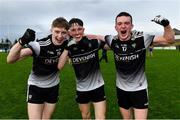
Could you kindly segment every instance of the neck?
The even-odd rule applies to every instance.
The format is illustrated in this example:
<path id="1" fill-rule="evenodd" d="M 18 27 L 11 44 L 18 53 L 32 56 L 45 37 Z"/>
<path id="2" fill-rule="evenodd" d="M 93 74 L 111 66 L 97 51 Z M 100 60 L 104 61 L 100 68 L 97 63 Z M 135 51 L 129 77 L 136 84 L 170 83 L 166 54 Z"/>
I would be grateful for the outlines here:
<path id="1" fill-rule="evenodd" d="M 131 37 L 132 36 L 130 36 L 125 39 L 121 39 L 119 35 L 118 37 L 120 41 L 129 41 Z"/>

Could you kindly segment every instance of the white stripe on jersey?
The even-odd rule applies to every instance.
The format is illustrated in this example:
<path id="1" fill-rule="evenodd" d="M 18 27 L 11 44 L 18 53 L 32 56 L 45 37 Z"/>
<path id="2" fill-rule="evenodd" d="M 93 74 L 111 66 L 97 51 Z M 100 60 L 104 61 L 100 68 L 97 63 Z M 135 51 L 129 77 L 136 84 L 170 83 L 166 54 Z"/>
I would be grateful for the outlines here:
<path id="1" fill-rule="evenodd" d="M 27 88 L 26 98 L 26 102 L 28 102 L 29 93 L 29 89 L 30 85 L 28 85 Z"/>
<path id="2" fill-rule="evenodd" d="M 49 39 L 45 41 L 39 41 L 40 46 L 47 46 L 51 44 L 51 40 Z"/>

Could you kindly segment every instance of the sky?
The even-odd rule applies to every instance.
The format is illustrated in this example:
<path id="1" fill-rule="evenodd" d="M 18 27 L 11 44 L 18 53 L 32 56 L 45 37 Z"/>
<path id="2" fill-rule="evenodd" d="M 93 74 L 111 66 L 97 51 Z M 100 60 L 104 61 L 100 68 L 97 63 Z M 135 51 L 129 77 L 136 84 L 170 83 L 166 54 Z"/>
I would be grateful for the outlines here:
<path id="1" fill-rule="evenodd" d="M 45 37 L 50 34 L 50 30 L 51 24 L 54 19 L 58 17 L 63 17 L 69 20 L 74 17 L 82 19 L 84 21 L 85 33 L 88 34 L 95 34 L 104 35 L 111 34 L 115 36 L 116 32 L 114 28 L 116 15 L 123 11 L 129 12 L 133 18 L 134 29 L 154 34 L 161 34 L 164 28 L 150 21 L 157 15 L 161 15 L 164 17 L 169 19 L 171 24 L 172 28 L 180 29 L 180 0 L 0 0 L 0 38 L 9 38 L 12 42 L 17 38 L 21 37 L 26 29 L 30 28 L 36 31 L 36 35 L 38 39 Z"/>

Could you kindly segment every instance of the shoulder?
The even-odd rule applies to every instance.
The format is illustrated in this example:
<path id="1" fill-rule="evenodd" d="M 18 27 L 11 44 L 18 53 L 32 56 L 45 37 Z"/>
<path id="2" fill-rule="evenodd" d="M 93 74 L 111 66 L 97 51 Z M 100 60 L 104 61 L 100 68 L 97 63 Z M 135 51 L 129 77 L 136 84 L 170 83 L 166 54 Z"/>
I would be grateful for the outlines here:
<path id="1" fill-rule="evenodd" d="M 131 33 L 131 40 L 134 40 L 138 38 L 143 37 L 143 32 L 141 31 L 133 30 Z"/>
<path id="2" fill-rule="evenodd" d="M 118 39 L 118 35 L 106 35 L 105 38 L 105 40 L 117 40 Z"/>
<path id="3" fill-rule="evenodd" d="M 36 41 L 38 42 L 40 46 L 47 46 L 51 44 L 52 43 L 51 40 L 52 42 L 51 38 L 52 39 L 51 35 L 50 35 L 46 37 L 38 40 Z"/>
<path id="4" fill-rule="evenodd" d="M 40 46 L 38 42 L 36 41 L 32 41 L 34 42 L 31 42 L 26 46 L 32 50 L 33 54 L 39 55 L 40 50 Z"/>
<path id="5" fill-rule="evenodd" d="M 75 39 L 72 38 L 68 40 L 67 43 L 67 47 L 69 47 L 76 44 L 76 43 Z"/>

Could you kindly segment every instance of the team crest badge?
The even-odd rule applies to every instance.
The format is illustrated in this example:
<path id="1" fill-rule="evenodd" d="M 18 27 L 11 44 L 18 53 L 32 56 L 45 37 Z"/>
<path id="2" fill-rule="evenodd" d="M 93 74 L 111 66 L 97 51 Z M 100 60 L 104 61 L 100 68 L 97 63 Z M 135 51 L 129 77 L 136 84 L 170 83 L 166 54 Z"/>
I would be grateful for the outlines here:
<path id="1" fill-rule="evenodd" d="M 47 51 L 48 54 L 54 55 L 54 52 L 52 51 Z"/>
<path id="2" fill-rule="evenodd" d="M 132 46 L 134 49 L 136 47 L 136 43 L 133 43 Z"/>
<path id="3" fill-rule="evenodd" d="M 120 48 L 119 47 L 116 43 L 115 46 L 116 48 Z"/>

